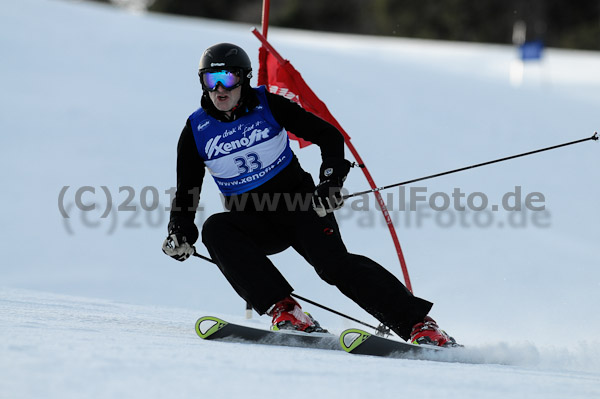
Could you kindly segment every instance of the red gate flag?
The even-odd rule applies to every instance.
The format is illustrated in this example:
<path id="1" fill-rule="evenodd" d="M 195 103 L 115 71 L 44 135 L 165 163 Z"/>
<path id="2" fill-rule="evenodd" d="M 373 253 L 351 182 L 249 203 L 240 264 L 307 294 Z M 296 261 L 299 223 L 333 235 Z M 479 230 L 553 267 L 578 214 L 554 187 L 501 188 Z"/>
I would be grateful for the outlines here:
<path id="1" fill-rule="evenodd" d="M 349 136 L 329 111 L 325 104 L 321 101 L 306 83 L 298 71 L 273 48 L 263 35 L 262 36 L 255 27 L 252 32 L 262 43 L 259 53 L 260 68 L 258 85 L 266 85 L 268 90 L 296 102 L 305 109 L 316 115 L 335 126 L 343 134 L 346 145 L 359 165 L 372 189 L 377 188 L 372 177 L 352 143 Z M 411 284 L 403 254 L 390 216 L 384 201 L 380 193 L 376 191 L 374 194 L 387 223 L 402 269 L 406 287 L 412 292 Z M 298 141 L 301 148 L 310 145 L 310 142 L 303 140 L 288 132 L 290 138 Z"/>
<path id="2" fill-rule="evenodd" d="M 286 60 L 282 65 L 271 52 L 267 52 L 266 61 L 266 68 L 268 81 L 266 86 L 269 92 L 282 96 L 297 103 L 305 109 L 327 121 L 335 126 L 341 131 L 341 128 L 326 106 L 315 94 L 305 82 L 299 72 Z M 311 144 L 311 143 L 295 136 L 293 132 L 289 132 L 291 139 L 297 140 L 302 148 Z"/>

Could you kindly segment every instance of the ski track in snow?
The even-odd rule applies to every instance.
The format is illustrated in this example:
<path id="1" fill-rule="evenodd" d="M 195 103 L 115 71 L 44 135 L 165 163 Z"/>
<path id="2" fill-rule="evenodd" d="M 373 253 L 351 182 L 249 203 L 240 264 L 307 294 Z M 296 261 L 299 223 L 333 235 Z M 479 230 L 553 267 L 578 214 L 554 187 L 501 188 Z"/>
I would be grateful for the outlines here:
<path id="1" fill-rule="evenodd" d="M 292 387 L 304 387 L 286 392 L 287 397 L 303 397 L 313 388 L 317 397 L 359 398 L 375 394 L 386 397 L 411 394 L 421 397 L 468 398 L 591 398 L 598 394 L 600 375 L 594 365 L 573 347 L 557 352 L 529 344 L 517 345 L 502 343 L 463 349 L 462 359 L 480 364 L 449 363 L 419 360 L 386 359 L 322 350 L 203 341 L 195 335 L 194 323 L 200 312 L 182 309 L 140 306 L 108 301 L 5 288 L 0 290 L 0 339 L 2 347 L 0 398 L 72 398 L 141 397 L 148 398 L 205 396 L 218 397 L 264 397 Z M 237 322 L 245 322 L 229 315 L 216 315 Z M 247 323 L 255 326 L 261 322 L 253 320 Z"/>

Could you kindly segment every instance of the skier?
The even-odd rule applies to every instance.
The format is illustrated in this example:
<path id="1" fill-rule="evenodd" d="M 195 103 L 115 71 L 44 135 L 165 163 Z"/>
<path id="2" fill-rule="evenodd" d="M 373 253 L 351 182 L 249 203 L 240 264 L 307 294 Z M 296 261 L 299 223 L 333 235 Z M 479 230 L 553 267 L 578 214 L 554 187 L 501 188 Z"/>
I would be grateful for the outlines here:
<path id="1" fill-rule="evenodd" d="M 333 126 L 286 98 L 267 92 L 264 86 L 254 88 L 250 86 L 251 62 L 245 51 L 234 44 L 220 43 L 207 48 L 200 59 L 199 76 L 203 91 L 200 108 L 190 115 L 179 139 L 177 150 L 177 188 L 171 211 L 168 233 L 162 248 L 166 254 L 182 262 L 195 253 L 194 244 L 200 236 L 194 220 L 206 167 L 225 198 L 224 205 L 230 211 L 211 215 L 202 226 L 202 240 L 210 255 L 237 293 L 259 313 L 272 316 L 272 329 L 294 329 L 307 332 L 320 331 L 318 323 L 302 311 L 301 307 L 291 296 L 293 289 L 267 256 L 291 247 L 304 257 L 322 279 L 332 285 L 404 339 L 414 343 L 447 346 L 455 343 L 428 315 L 433 303 L 414 296 L 394 275 L 369 258 L 348 252 L 342 240 L 333 212 L 344 204 L 340 191 L 352 164 L 344 158 L 344 140 L 340 132 Z M 304 171 L 290 147 L 287 130 L 319 146 L 322 158 L 318 186 L 314 184 L 311 174 Z"/>

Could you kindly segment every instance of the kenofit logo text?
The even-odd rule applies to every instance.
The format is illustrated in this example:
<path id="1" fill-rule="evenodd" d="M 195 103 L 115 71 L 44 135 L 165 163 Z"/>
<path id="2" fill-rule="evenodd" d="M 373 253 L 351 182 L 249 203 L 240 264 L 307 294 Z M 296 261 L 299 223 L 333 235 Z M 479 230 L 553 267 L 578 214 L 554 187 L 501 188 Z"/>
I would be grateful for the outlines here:
<path id="1" fill-rule="evenodd" d="M 207 155 L 208 159 L 210 159 L 221 154 L 226 155 L 239 148 L 246 148 L 250 147 L 256 143 L 269 138 L 270 128 L 265 128 L 263 129 L 256 129 L 252 130 L 248 137 L 244 137 L 226 142 L 220 142 L 224 135 L 218 135 L 208 141 L 205 147 L 205 151 Z"/>

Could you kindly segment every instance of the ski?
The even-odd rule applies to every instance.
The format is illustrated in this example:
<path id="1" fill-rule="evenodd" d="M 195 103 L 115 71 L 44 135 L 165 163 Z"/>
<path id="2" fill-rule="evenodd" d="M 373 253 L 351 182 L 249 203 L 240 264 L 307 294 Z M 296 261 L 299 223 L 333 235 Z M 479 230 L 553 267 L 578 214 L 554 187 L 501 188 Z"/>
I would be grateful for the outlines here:
<path id="1" fill-rule="evenodd" d="M 196 333 L 201 338 L 207 340 L 216 340 L 230 342 L 247 342 L 268 345 L 285 346 L 337 350 L 341 350 L 338 336 L 328 333 L 317 332 L 309 333 L 291 330 L 284 330 L 274 331 L 246 326 L 228 322 L 219 318 L 211 316 L 205 316 L 198 319 L 195 326 Z"/>
<path id="2" fill-rule="evenodd" d="M 386 357 L 413 359 L 442 360 L 434 358 L 441 352 L 445 352 L 449 349 L 428 345 L 418 345 L 381 337 L 369 333 L 359 329 L 347 329 L 340 336 L 340 344 L 343 350 L 349 353 L 363 355 L 368 355 Z"/>
<path id="3" fill-rule="evenodd" d="M 458 352 L 454 352 L 451 348 L 443 348 L 427 345 L 418 345 L 381 337 L 359 329 L 347 329 L 339 336 L 329 333 L 321 333 L 317 332 L 309 333 L 291 330 L 283 330 L 275 331 L 247 326 L 229 322 L 213 316 L 205 316 L 198 319 L 195 325 L 196 335 L 205 340 L 211 340 L 227 342 L 250 343 L 256 344 L 320 349 L 333 350 L 343 350 L 349 353 L 353 354 L 406 359 L 431 360 L 447 362 L 472 362 L 458 357 Z"/>

